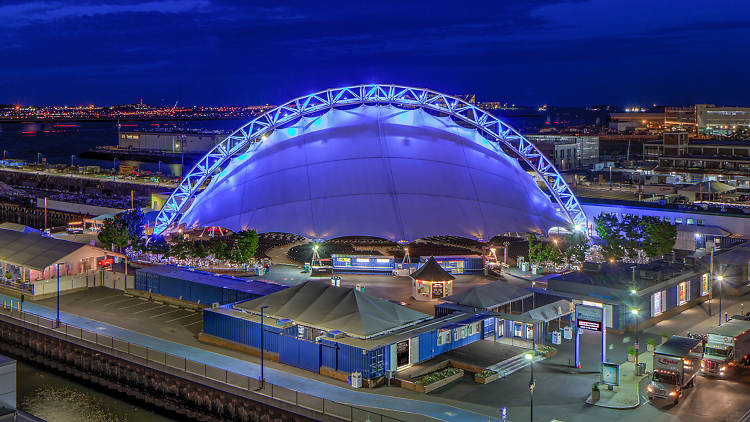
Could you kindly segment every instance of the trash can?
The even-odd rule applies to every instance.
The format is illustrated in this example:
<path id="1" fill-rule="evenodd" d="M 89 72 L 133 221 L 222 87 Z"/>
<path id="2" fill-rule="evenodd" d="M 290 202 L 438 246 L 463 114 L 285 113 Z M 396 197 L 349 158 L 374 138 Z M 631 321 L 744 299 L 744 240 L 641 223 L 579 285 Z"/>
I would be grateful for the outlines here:
<path id="1" fill-rule="evenodd" d="M 362 386 L 362 376 L 361 372 L 352 372 L 350 378 L 350 385 L 355 388 L 361 388 Z"/>
<path id="2" fill-rule="evenodd" d="M 645 374 L 646 372 L 646 363 L 644 362 L 639 362 L 636 369 L 636 374 L 637 376 L 641 376 Z"/>

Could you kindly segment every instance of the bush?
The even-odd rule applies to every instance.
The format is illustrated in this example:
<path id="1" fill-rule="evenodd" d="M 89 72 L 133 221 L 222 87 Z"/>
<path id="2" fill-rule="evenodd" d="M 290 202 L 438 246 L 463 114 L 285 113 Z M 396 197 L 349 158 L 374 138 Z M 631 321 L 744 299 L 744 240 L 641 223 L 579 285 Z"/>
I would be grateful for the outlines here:
<path id="1" fill-rule="evenodd" d="M 485 370 L 481 372 L 476 375 L 480 378 L 488 378 L 494 375 L 495 375 L 499 373 L 497 371 L 489 370 Z"/>
<path id="2" fill-rule="evenodd" d="M 654 339 L 650 338 L 649 340 L 648 338 L 647 344 L 654 347 L 655 343 Z"/>
<path id="3" fill-rule="evenodd" d="M 594 382 L 596 383 L 593 383 L 592 387 L 592 391 L 599 391 L 598 383 Z"/>
<path id="4" fill-rule="evenodd" d="M 630 346 L 628 350 L 628 354 L 635 355 L 636 351 L 634 346 Z"/>
<path id="5" fill-rule="evenodd" d="M 422 385 L 428 385 L 441 380 L 449 377 L 461 372 L 461 370 L 455 368 L 449 367 L 444 369 L 430 374 L 423 377 L 419 382 Z"/>

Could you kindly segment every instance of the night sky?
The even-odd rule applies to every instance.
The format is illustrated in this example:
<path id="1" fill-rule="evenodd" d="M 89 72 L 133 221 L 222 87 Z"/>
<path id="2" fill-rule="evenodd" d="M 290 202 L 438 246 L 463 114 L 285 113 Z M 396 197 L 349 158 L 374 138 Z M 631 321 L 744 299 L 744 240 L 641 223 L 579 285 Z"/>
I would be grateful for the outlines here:
<path id="1" fill-rule="evenodd" d="M 750 105 L 750 1 L 724 1 L 590 0 L 578 2 L 542 1 L 390 1 L 308 2 L 207 0 L 130 0 L 31 1 L 1 0 L 0 11 L 0 103 L 43 104 L 112 104 L 136 102 L 141 98 L 150 104 L 249 104 L 278 103 L 322 88 L 372 82 L 411 84 L 450 93 L 476 93 L 479 100 L 498 100 L 530 105 L 546 104 L 580 106 L 596 104 L 632 105 L 713 103 L 728 105 Z"/>

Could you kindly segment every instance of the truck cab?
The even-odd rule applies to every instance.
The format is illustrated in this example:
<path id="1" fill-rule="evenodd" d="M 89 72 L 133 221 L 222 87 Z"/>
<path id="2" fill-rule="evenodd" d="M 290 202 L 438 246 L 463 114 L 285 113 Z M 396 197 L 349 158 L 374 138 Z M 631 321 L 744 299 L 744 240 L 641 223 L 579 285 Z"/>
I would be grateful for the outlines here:
<path id="1" fill-rule="evenodd" d="M 738 367 L 750 365 L 750 321 L 743 319 L 732 319 L 713 329 L 708 333 L 707 342 L 701 362 L 701 373 L 706 376 L 711 376 L 724 378 L 732 375 L 732 371 Z"/>
<path id="2" fill-rule="evenodd" d="M 654 353 L 653 369 L 651 380 L 647 388 L 649 400 L 664 399 L 672 401 L 676 404 L 683 395 L 685 389 L 694 386 L 694 381 L 700 362 L 702 349 L 700 340 L 684 337 L 672 336 L 668 341 L 657 347 Z"/>

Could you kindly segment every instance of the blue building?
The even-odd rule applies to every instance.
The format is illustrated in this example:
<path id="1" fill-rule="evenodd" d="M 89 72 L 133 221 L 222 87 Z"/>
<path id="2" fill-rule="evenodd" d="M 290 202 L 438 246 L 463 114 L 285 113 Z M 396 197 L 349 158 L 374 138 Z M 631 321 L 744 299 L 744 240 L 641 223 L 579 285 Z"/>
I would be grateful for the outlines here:
<path id="1" fill-rule="evenodd" d="M 598 264 L 586 263 L 581 271 L 574 271 L 548 278 L 546 283 L 537 283 L 537 294 L 561 297 L 572 300 L 576 304 L 585 304 L 606 308 L 606 323 L 608 328 L 617 331 L 630 330 L 637 322 L 639 327 L 645 327 L 670 317 L 707 299 L 709 292 L 708 271 L 698 263 L 687 264 L 662 261 L 656 261 L 649 264 L 605 263 Z M 630 310 L 639 309 L 638 321 Z"/>
<path id="2" fill-rule="evenodd" d="M 223 304 L 252 299 L 285 289 L 287 286 L 267 281 L 250 280 L 170 265 L 159 265 L 140 269 L 136 271 L 134 288 L 150 293 L 205 305 L 216 303 Z"/>
<path id="3" fill-rule="evenodd" d="M 204 321 L 201 339 L 235 347 L 253 353 L 259 353 L 261 333 L 263 329 L 263 348 L 268 357 L 279 362 L 344 380 L 354 372 L 361 373 L 366 385 L 374 385 L 387 375 L 387 371 L 396 372 L 444 353 L 483 339 L 494 339 L 496 332 L 504 333 L 514 331 L 514 319 L 531 326 L 530 335 L 534 333 L 533 325 L 538 322 L 527 316 L 506 316 L 492 312 L 456 312 L 436 318 L 350 288 L 310 281 L 260 298 L 204 311 Z M 261 323 L 261 308 L 264 315 Z M 501 328 L 497 329 L 498 320 Z"/>

